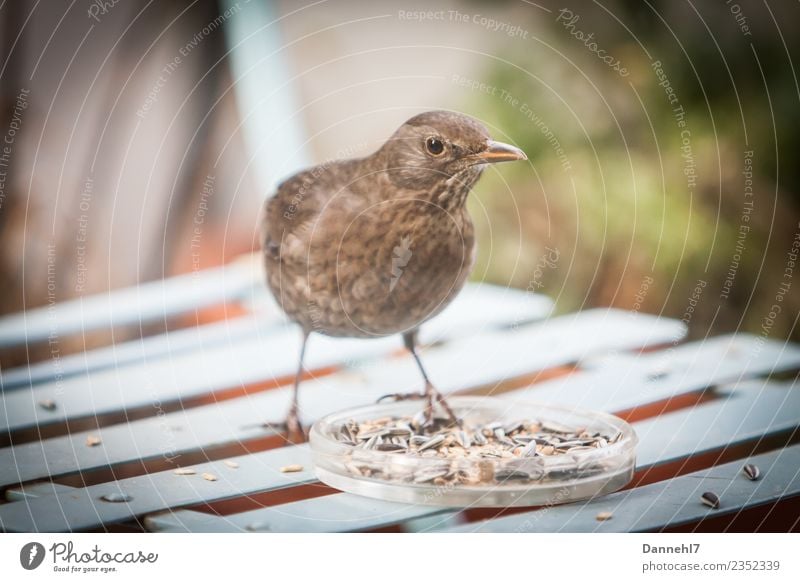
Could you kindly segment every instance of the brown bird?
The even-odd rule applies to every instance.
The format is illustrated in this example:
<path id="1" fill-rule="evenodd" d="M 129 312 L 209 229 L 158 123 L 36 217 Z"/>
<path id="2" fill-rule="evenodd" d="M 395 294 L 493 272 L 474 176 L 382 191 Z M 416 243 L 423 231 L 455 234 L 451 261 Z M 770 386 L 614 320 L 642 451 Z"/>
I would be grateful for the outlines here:
<path id="1" fill-rule="evenodd" d="M 285 425 L 290 434 L 303 433 L 298 418 L 298 393 L 308 336 L 315 332 L 331 336 L 373 338 L 401 333 L 422 374 L 426 386 L 422 394 L 389 394 L 394 399 L 426 398 L 426 421 L 432 422 L 436 402 L 453 421 L 457 421 L 442 395 L 433 387 L 415 348 L 418 327 L 444 309 L 461 289 L 473 267 L 475 255 L 473 224 L 466 208 L 466 198 L 488 163 L 528 159 L 521 149 L 491 140 L 485 126 L 466 115 L 445 111 L 431 111 L 415 116 L 402 125 L 382 147 L 367 157 L 326 163 L 298 173 L 280 184 L 275 195 L 266 202 L 262 236 L 268 285 L 284 312 L 302 328 L 302 344 L 292 400 Z"/>

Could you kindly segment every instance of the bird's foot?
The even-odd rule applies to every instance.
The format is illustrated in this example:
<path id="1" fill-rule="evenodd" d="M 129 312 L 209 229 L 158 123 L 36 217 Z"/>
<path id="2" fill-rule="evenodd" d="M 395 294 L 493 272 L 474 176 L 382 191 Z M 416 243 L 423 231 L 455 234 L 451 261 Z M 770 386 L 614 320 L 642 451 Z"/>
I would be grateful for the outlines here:
<path id="1" fill-rule="evenodd" d="M 426 397 L 426 393 L 412 392 L 410 393 L 397 393 L 387 394 L 379 398 L 375 403 L 381 403 L 387 401 L 396 402 L 408 400 L 420 400 Z"/>
<path id="2" fill-rule="evenodd" d="M 427 383 L 424 392 L 401 393 L 387 394 L 378 399 L 377 403 L 388 401 L 398 402 L 408 400 L 427 400 L 423 411 L 422 426 L 428 428 L 432 428 L 437 425 L 441 425 L 442 421 L 450 425 L 462 426 L 461 420 L 456 417 L 451 408 L 443 396 L 429 383 Z M 445 418 L 435 416 L 437 404 L 446 415 Z"/>
<path id="3" fill-rule="evenodd" d="M 296 410 L 291 410 L 283 422 L 266 422 L 262 424 L 263 428 L 270 430 L 282 435 L 289 444 L 300 444 L 307 441 L 307 432 L 299 421 L 299 417 Z"/>

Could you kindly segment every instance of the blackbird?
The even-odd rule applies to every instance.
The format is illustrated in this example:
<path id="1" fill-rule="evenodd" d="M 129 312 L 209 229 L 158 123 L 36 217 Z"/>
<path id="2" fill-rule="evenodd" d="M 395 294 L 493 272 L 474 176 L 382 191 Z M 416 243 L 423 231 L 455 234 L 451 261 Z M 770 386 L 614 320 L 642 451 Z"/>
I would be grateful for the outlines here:
<path id="1" fill-rule="evenodd" d="M 423 376 L 425 387 L 421 394 L 389 394 L 394 399 L 425 398 L 425 421 L 432 422 L 437 404 L 452 421 L 458 422 L 442 395 L 435 389 L 425 371 L 416 348 L 418 326 L 442 311 L 461 289 L 473 267 L 475 255 L 474 228 L 465 204 L 469 193 L 488 163 L 528 159 L 521 149 L 491 140 L 487 129 L 477 121 L 462 114 L 446 111 L 429 111 L 410 118 L 377 151 L 366 157 L 325 163 L 297 173 L 280 184 L 275 195 L 267 200 L 262 225 L 262 239 L 268 286 L 287 316 L 302 327 L 302 344 L 290 409 L 284 427 L 292 434 L 303 433 L 298 418 L 298 393 L 308 336 L 314 332 L 339 337 L 375 338 L 400 333 Z"/>

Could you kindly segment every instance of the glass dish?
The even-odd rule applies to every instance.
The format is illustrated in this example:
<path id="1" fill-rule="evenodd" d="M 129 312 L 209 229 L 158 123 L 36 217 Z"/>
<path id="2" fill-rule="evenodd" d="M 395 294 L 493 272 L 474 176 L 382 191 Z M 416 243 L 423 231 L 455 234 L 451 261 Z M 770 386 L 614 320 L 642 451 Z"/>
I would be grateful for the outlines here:
<path id="1" fill-rule="evenodd" d="M 527 452 L 522 444 L 514 444 L 521 451 L 490 457 L 467 456 L 466 449 L 457 457 L 423 456 L 418 452 L 365 448 L 366 442 L 342 435 L 348 430 L 343 425 L 359 424 L 377 419 L 419 416 L 424 402 L 411 400 L 372 405 L 339 412 L 319 420 L 310 431 L 310 444 L 316 475 L 322 482 L 342 491 L 379 499 L 419 504 L 467 508 L 474 507 L 549 506 L 610 493 L 624 487 L 633 477 L 637 438 L 631 426 L 620 418 L 601 412 L 577 410 L 489 397 L 450 397 L 447 401 L 468 432 L 478 426 L 514 426 L 519 422 L 563 432 L 564 439 L 554 438 L 545 442 L 536 437 L 531 448 L 547 453 Z M 557 455 L 549 451 L 551 445 L 567 444 L 579 434 L 593 444 L 560 449 Z M 450 447 L 442 450 L 457 454 L 458 445 L 448 440 Z M 398 448 L 391 445 L 387 438 L 384 448 Z"/>

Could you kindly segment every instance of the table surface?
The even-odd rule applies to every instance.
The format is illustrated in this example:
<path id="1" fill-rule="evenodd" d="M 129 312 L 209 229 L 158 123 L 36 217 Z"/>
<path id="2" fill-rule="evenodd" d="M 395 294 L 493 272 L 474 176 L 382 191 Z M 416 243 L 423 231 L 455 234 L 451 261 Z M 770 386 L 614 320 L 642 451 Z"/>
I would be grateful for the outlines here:
<path id="1" fill-rule="evenodd" d="M 0 319 L 0 350 L 47 339 L 55 329 L 61 336 L 192 316 L 209 305 L 239 304 L 236 316 L 11 369 L 0 373 L 0 484 L 5 500 L 0 506 L 0 529 L 7 531 L 304 532 L 389 531 L 487 531 L 496 532 L 722 530 L 737 527 L 768 529 L 797 528 L 797 521 L 772 519 L 800 497 L 800 392 L 791 373 L 800 369 L 799 346 L 741 333 L 687 342 L 682 322 L 609 308 L 555 316 L 551 300 L 540 295 L 482 284 L 470 284 L 455 302 L 422 329 L 423 358 L 434 382 L 443 393 L 494 395 L 510 402 L 544 402 L 616 413 L 632 423 L 639 437 L 635 478 L 629 487 L 611 495 L 565 505 L 507 510 L 456 509 L 385 502 L 336 491 L 316 481 L 307 445 L 289 445 L 263 425 L 284 417 L 299 349 L 299 334 L 264 292 L 258 267 L 245 260 L 214 270 Z M 397 337 L 354 341 L 313 336 L 307 352 L 307 377 L 299 393 L 302 418 L 307 424 L 331 412 L 373 402 L 382 394 L 421 389 L 418 371 Z M 722 500 L 717 510 L 700 503 L 703 491 L 714 491 Z M 745 463 L 757 464 L 761 479 L 750 481 L 740 470 Z M 285 474 L 280 468 L 299 463 L 304 470 Z M 193 475 L 176 475 L 175 468 L 192 468 Z"/>

